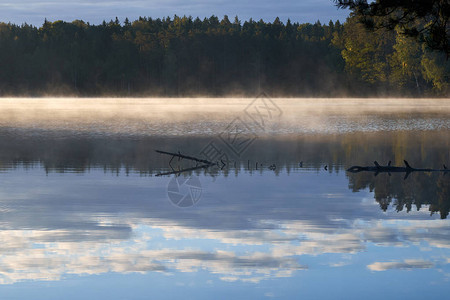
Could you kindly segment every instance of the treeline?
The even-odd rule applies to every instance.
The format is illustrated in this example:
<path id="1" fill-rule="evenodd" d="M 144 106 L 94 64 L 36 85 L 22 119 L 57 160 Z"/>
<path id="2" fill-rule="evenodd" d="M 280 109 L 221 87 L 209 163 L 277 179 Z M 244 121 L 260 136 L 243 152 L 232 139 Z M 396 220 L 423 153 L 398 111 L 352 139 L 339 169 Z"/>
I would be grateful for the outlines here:
<path id="1" fill-rule="evenodd" d="M 98 25 L 92 25 L 79 20 L 69 23 L 61 21 L 46 22 L 39 28 L 26 24 L 20 25 L 0 23 L 0 96 L 32 96 L 55 95 L 98 96 L 106 95 L 129 96 L 253 96 L 262 90 L 274 96 L 325 96 L 329 97 L 390 95 L 397 96 L 447 96 L 449 91 L 449 63 L 443 54 L 430 51 L 418 43 L 393 33 L 368 32 L 351 18 L 345 23 L 311 24 L 283 23 L 277 18 L 271 23 L 249 20 L 242 23 L 237 17 L 232 21 L 226 16 L 221 20 L 214 16 L 204 19 L 177 16 L 160 19 L 142 18 L 131 23 L 127 18 L 122 24 L 118 19 Z"/>

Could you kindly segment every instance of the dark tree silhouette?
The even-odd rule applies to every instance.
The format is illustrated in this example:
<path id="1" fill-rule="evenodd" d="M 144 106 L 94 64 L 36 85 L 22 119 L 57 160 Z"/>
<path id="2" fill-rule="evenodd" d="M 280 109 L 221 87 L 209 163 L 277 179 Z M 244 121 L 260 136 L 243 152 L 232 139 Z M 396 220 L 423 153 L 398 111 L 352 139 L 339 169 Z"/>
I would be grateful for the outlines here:
<path id="1" fill-rule="evenodd" d="M 402 33 L 408 36 L 413 37 L 425 42 L 427 46 L 432 49 L 445 52 L 448 60 L 450 53 L 450 25 L 449 21 L 450 11 L 450 1 L 446 0 L 417 0 L 413 1 L 409 0 L 378 0 L 368 3 L 368 0 L 335 0 L 339 8 L 348 8 L 354 12 L 367 27 L 373 29 L 382 27 L 393 30 L 394 28 L 399 27 Z"/>

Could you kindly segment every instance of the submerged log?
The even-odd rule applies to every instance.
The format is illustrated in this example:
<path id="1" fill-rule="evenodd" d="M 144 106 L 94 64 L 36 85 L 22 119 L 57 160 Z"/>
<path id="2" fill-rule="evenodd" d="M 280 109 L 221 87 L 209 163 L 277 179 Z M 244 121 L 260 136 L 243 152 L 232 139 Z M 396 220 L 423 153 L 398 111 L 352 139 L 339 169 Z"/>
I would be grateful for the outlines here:
<path id="1" fill-rule="evenodd" d="M 213 165 L 214 163 L 207 160 L 201 159 L 194 157 L 181 154 L 180 152 L 176 153 L 169 152 L 158 150 L 154 150 L 158 153 L 167 155 L 171 155 L 173 160 L 173 157 L 176 157 L 184 159 L 192 160 L 198 162 L 204 163 L 206 164 Z"/>
<path id="2" fill-rule="evenodd" d="M 406 173 L 404 180 L 408 177 L 410 173 L 415 172 L 442 172 L 446 173 L 450 171 L 444 164 L 442 169 L 417 168 L 411 167 L 408 162 L 404 160 L 405 167 L 391 166 L 391 161 L 389 161 L 388 165 L 384 166 L 380 165 L 377 161 L 374 161 L 374 166 L 353 166 L 347 170 L 348 172 L 355 173 L 366 171 L 371 172 L 375 172 L 375 177 L 380 173 L 387 173 L 391 175 L 390 173 L 395 173 L 402 172 Z"/>
<path id="3" fill-rule="evenodd" d="M 158 150 L 154 150 L 158 153 L 172 156 L 170 162 L 169 160 L 169 165 L 172 169 L 172 171 L 161 173 L 156 174 L 155 176 L 162 176 L 175 174 L 178 175 L 185 172 L 188 172 L 200 169 L 205 169 L 210 167 L 211 166 L 217 164 L 207 160 L 201 159 L 191 156 L 181 154 L 180 152 L 176 153 L 169 152 Z M 203 163 L 203 165 L 198 165 L 194 167 L 182 169 L 180 170 L 174 170 L 172 166 L 171 167 L 171 163 L 174 157 L 178 157 L 180 159 L 185 159 L 197 162 L 198 163 Z"/>
<path id="4" fill-rule="evenodd" d="M 177 175 L 185 172 L 189 172 L 201 169 L 205 169 L 211 166 L 212 165 L 208 164 L 206 165 L 202 165 L 190 168 L 183 169 L 170 171 L 169 172 L 159 173 L 154 176 L 160 177 L 158 176 L 163 176 L 177 174 Z"/>

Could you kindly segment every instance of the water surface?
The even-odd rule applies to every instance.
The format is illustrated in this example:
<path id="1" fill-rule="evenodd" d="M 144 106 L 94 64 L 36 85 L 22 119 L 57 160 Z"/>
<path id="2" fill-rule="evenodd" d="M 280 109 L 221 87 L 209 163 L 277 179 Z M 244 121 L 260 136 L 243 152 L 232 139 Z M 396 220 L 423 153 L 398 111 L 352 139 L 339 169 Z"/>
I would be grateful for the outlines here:
<path id="1" fill-rule="evenodd" d="M 402 167 L 405 158 L 413 167 L 439 169 L 450 165 L 450 100 L 442 99 L 310 99 L 214 99 L 63 99 L 4 99 L 0 106 L 0 253 L 0 294 L 3 299 L 99 299 L 170 299 L 183 297 L 190 299 L 258 299 L 267 298 L 290 299 L 361 299 L 436 298 L 449 292 L 450 264 L 450 175 L 443 172 L 423 172 L 403 173 L 345 172 L 352 165 L 373 165 L 373 161 Z M 191 170 L 202 164 L 156 153 L 155 149 L 184 154 L 218 162 L 213 166 Z"/>

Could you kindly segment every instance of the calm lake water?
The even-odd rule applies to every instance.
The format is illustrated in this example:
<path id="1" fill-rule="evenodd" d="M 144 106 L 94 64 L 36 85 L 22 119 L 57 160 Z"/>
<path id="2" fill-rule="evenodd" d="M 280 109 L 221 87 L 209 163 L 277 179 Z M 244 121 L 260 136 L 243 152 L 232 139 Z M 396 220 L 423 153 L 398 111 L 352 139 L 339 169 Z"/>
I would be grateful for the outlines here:
<path id="1" fill-rule="evenodd" d="M 0 299 L 370 299 L 419 299 L 441 297 L 450 293 L 450 173 L 441 171 L 450 166 L 450 99 L 271 99 L 263 95 L 253 99 L 1 99 L 0 107 Z M 404 167 L 404 159 L 413 167 L 436 170 L 431 172 L 346 172 L 352 166 L 374 166 L 374 160 L 384 165 Z M 211 161 L 214 165 L 157 153 L 156 149 Z"/>

